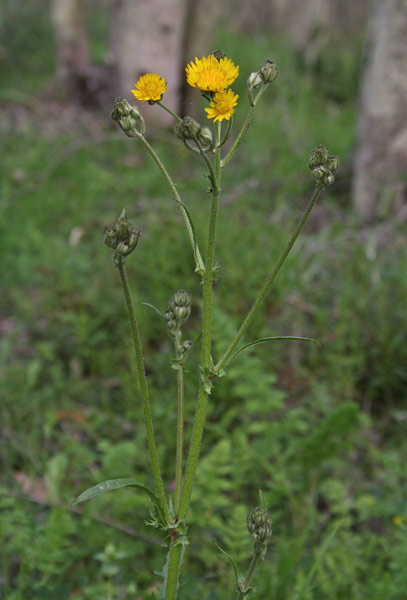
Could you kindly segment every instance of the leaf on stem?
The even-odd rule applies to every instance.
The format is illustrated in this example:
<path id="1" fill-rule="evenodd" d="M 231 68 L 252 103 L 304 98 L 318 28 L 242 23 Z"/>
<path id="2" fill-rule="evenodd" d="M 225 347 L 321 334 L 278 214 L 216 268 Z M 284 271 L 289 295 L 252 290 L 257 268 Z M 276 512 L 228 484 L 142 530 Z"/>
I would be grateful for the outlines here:
<path id="1" fill-rule="evenodd" d="M 203 275 L 205 268 L 204 264 L 200 255 L 198 245 L 196 238 L 194 226 L 190 215 L 188 210 L 183 202 L 178 198 L 174 198 L 180 206 L 181 210 L 183 213 L 189 226 L 190 234 L 192 238 L 194 255 L 196 265 L 195 272 L 197 272 L 201 275 Z"/>
<path id="2" fill-rule="evenodd" d="M 235 561 L 234 560 L 226 551 L 222 549 L 216 541 L 215 542 L 215 543 L 217 547 L 226 558 L 228 559 L 232 566 L 234 574 L 234 578 L 235 582 L 236 590 L 238 593 L 242 591 L 241 585 L 242 577 L 244 578 L 245 577 L 241 574 L 240 574 L 237 566 Z"/>
<path id="3" fill-rule="evenodd" d="M 163 318 L 163 314 L 161 312 L 158 308 L 151 304 L 146 302 L 142 302 L 141 304 L 147 306 L 153 310 L 160 315 L 161 318 Z"/>
<path id="4" fill-rule="evenodd" d="M 246 344 L 236 352 L 230 357 L 226 364 L 229 365 L 231 361 L 243 351 L 248 348 L 252 346 L 268 342 L 275 341 L 281 341 L 279 340 L 288 341 L 305 341 L 313 343 L 321 347 L 321 344 L 316 340 L 311 338 L 294 336 L 274 336 L 270 337 L 266 337 L 255 340 Z"/>
<path id="5" fill-rule="evenodd" d="M 146 486 L 137 482 L 133 479 L 121 478 L 122 479 L 107 480 L 89 488 L 80 495 L 72 504 L 75 505 L 98 496 L 106 492 L 125 487 L 134 487 L 148 495 L 150 499 L 155 505 L 164 524 L 165 523 L 165 519 L 159 499 L 155 492 Z"/>

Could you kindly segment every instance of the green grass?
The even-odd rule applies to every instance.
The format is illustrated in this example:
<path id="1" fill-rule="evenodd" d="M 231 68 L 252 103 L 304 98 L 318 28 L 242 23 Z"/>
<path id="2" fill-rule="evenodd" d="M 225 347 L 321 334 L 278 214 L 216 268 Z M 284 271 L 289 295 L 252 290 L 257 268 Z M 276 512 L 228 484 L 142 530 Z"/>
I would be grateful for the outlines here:
<path id="1" fill-rule="evenodd" d="M 236 88 L 241 97 L 236 123 L 244 117 L 245 79 L 267 56 L 278 62 L 280 75 L 262 102 L 247 139 L 224 174 L 217 257 L 220 267 L 214 319 L 215 355 L 219 355 L 235 331 L 313 190 L 306 160 L 313 145 L 326 143 L 345 165 L 337 186 L 326 192 L 247 336 L 247 341 L 265 335 L 304 335 L 320 339 L 322 350 L 307 344 L 264 345 L 240 355 L 215 387 L 191 513 L 190 540 L 180 598 L 222 600 L 233 595 L 231 569 L 214 545 L 214 538 L 246 568 L 250 552 L 244 516 L 258 501 L 258 488 L 262 489 L 273 516 L 273 543 L 254 580 L 259 599 L 401 600 L 405 588 L 406 524 L 394 525 L 394 516 L 406 517 L 406 351 L 405 336 L 406 259 L 402 252 L 402 232 L 395 227 L 389 244 L 378 244 L 380 229 L 367 229 L 354 217 L 346 173 L 353 149 L 356 117 L 354 95 L 332 98 L 331 88 L 306 71 L 282 40 L 257 39 L 223 31 L 217 41 L 242 68 Z M 170 367 L 171 345 L 158 316 L 140 302 L 149 302 L 164 310 L 176 289 L 189 289 L 195 299 L 187 337 L 194 340 L 199 331 L 200 283 L 193 270 L 189 243 L 178 210 L 150 160 L 137 145 L 111 126 L 107 114 L 97 137 L 85 129 L 49 136 L 43 122 L 34 120 L 3 143 L 1 206 L 1 398 L 0 589 L 7 600 L 107 597 L 110 584 L 119 598 L 150 598 L 164 560 L 159 536 L 144 524 L 150 508 L 144 498 L 125 490 L 99 497 L 84 507 L 84 516 L 50 506 L 68 506 L 81 491 L 103 479 L 128 476 L 151 484 L 126 313 L 110 251 L 103 244 L 103 229 L 127 206 L 128 216 L 145 229 L 139 246 L 127 263 L 139 313 L 160 455 L 166 484 L 173 482 L 175 372 Z M 209 205 L 203 168 L 169 132 L 149 137 L 175 179 L 194 220 L 200 245 L 204 247 Z M 26 15 L 27 40 L 39 40 L 38 57 L 29 44 L 19 49 L 18 64 L 29 73 L 20 90 L 30 95 L 38 94 L 52 74 L 53 63 L 42 45 L 50 36 L 49 24 L 37 18 L 29 26 Z M 194 355 L 186 379 L 186 417 L 190 432 L 196 388 Z M 93 519 L 95 514 L 135 528 L 133 536 Z M 2 66 L 6 84 L 3 98 L 18 85 L 18 76 Z M 345 56 L 338 77 L 351 79 Z M 13 49 L 14 39 L 10 32 L 7 43 Z"/>

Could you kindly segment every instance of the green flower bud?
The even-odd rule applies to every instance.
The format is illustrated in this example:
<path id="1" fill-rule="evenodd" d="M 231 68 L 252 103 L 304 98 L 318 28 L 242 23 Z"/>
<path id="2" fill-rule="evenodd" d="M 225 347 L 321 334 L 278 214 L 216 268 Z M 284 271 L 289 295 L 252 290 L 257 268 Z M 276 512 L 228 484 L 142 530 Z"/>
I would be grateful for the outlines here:
<path id="1" fill-rule="evenodd" d="M 190 117 L 186 116 L 180 121 L 176 123 L 174 127 L 174 131 L 177 137 L 183 141 L 188 140 L 193 140 L 198 134 L 201 128 L 200 124 Z"/>
<path id="2" fill-rule="evenodd" d="M 312 150 L 311 155 L 309 159 L 309 167 L 311 170 L 317 167 L 322 165 L 326 166 L 330 155 L 329 151 L 327 147 L 323 145 L 320 145 Z"/>
<path id="3" fill-rule="evenodd" d="M 216 50 L 212 52 L 212 55 L 219 61 L 224 58 L 226 57 L 226 55 L 223 51 L 219 50 Z"/>
<path id="4" fill-rule="evenodd" d="M 212 134 L 211 130 L 207 127 L 202 127 L 204 128 L 200 128 L 198 132 L 197 137 L 199 141 L 203 147 L 207 147 L 212 145 Z"/>
<path id="5" fill-rule="evenodd" d="M 135 229 L 130 221 L 123 216 L 122 216 L 111 225 L 105 228 L 104 235 L 104 243 L 109 247 L 115 251 L 115 255 L 120 256 L 127 256 L 134 250 L 138 243 L 139 238 L 141 234 L 142 229 Z"/>
<path id="6" fill-rule="evenodd" d="M 252 535 L 256 542 L 267 543 L 271 537 L 272 533 L 272 519 L 270 514 L 265 508 L 261 507 L 255 507 L 249 514 L 247 520 L 247 525 L 249 533 Z"/>
<path id="7" fill-rule="evenodd" d="M 174 313 L 171 309 L 168 309 L 168 310 L 164 312 L 164 318 L 167 324 L 168 329 L 170 334 L 175 337 L 177 330 L 177 322 L 176 317 Z"/>
<path id="8" fill-rule="evenodd" d="M 335 175 L 339 167 L 340 162 L 338 157 L 330 155 L 326 164 L 327 167 L 332 174 Z"/>
<path id="9" fill-rule="evenodd" d="M 249 88 L 256 89 L 260 86 L 263 80 L 262 75 L 258 72 L 255 72 L 251 73 L 247 81 L 247 84 Z"/>
<path id="10" fill-rule="evenodd" d="M 185 354 L 192 346 L 192 342 L 189 340 L 185 340 L 182 345 L 181 348 L 182 353 Z"/>
<path id="11" fill-rule="evenodd" d="M 323 145 L 320 145 L 312 150 L 308 163 L 314 178 L 325 186 L 331 185 L 334 181 L 334 177 L 339 167 L 339 160 L 337 156 L 331 155 L 327 147 Z"/>
<path id="12" fill-rule="evenodd" d="M 140 126 L 141 130 L 141 133 L 144 133 L 144 121 L 139 110 L 135 105 L 131 105 L 125 98 L 117 98 L 115 102 L 113 110 L 111 113 L 111 118 L 118 123 L 127 136 L 131 136 L 131 134 L 138 133 L 137 127 Z"/>
<path id="13" fill-rule="evenodd" d="M 312 173 L 315 180 L 322 182 L 324 186 L 328 186 L 334 182 L 334 177 L 327 167 L 321 166 L 319 166 L 312 170 Z"/>
<path id="14" fill-rule="evenodd" d="M 278 75 L 278 70 L 276 65 L 272 60 L 267 59 L 262 66 L 259 72 L 262 79 L 265 84 L 269 84 L 275 80 Z"/>
<path id="15" fill-rule="evenodd" d="M 173 297 L 170 302 L 170 305 L 176 307 L 190 307 L 192 302 L 191 295 L 188 291 L 182 290 L 180 290 L 176 292 L 176 293 Z"/>

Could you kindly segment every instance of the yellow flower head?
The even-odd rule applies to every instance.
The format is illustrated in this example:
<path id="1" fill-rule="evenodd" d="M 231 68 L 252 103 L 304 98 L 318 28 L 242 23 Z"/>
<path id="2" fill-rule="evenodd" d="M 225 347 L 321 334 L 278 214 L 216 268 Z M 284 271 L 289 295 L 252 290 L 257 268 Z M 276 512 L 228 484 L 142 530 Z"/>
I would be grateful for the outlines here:
<path id="1" fill-rule="evenodd" d="M 150 101 L 159 101 L 166 90 L 166 82 L 165 78 L 156 73 L 146 73 L 140 77 L 135 85 L 135 90 L 131 90 L 134 96 L 139 100 L 143 102 Z"/>
<path id="2" fill-rule="evenodd" d="M 212 102 L 210 104 L 210 108 L 205 108 L 205 110 L 209 119 L 213 118 L 215 123 L 217 121 L 221 121 L 224 119 L 229 120 L 231 116 L 234 112 L 234 108 L 237 104 L 238 95 L 233 93 L 232 89 L 228 89 L 230 90 L 217 92 L 214 97 Z"/>
<path id="3" fill-rule="evenodd" d="M 186 67 L 187 82 L 191 86 L 197 88 L 203 91 L 215 92 L 219 92 L 224 90 L 233 83 L 238 76 L 239 72 L 239 67 L 234 65 L 231 59 L 225 57 L 219 60 L 213 55 L 208 56 L 201 59 L 195 58 L 195 64 L 192 60 Z"/>

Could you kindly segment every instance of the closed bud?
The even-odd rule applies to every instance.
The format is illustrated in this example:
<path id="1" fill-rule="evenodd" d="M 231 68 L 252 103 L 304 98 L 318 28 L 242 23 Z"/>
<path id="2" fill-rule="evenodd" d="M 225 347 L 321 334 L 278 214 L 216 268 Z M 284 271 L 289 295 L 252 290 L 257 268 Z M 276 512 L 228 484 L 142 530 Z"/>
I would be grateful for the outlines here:
<path id="1" fill-rule="evenodd" d="M 332 156 L 330 155 L 326 164 L 327 167 L 332 174 L 335 175 L 339 167 L 340 162 L 338 157 L 336 156 Z"/>
<path id="2" fill-rule="evenodd" d="M 259 72 L 262 79 L 265 84 L 269 84 L 275 80 L 278 75 L 278 70 L 276 65 L 272 60 L 267 59 L 262 66 Z"/>
<path id="3" fill-rule="evenodd" d="M 202 146 L 205 147 L 212 145 L 212 134 L 211 130 L 207 127 L 201 127 L 198 132 L 197 137 Z"/>
<path id="4" fill-rule="evenodd" d="M 179 290 L 172 298 L 169 303 L 169 311 L 174 315 L 173 317 L 176 323 L 179 328 L 188 318 L 190 314 L 191 310 L 191 297 L 190 293 L 184 290 Z"/>
<path id="5" fill-rule="evenodd" d="M 263 81 L 261 74 L 258 72 L 255 72 L 251 73 L 247 81 L 247 84 L 249 88 L 256 89 L 260 86 Z"/>
<path id="6" fill-rule="evenodd" d="M 131 134 L 138 133 L 137 127 L 141 127 L 141 132 L 144 133 L 144 121 L 139 110 L 136 106 L 132 105 L 124 98 L 118 98 L 115 102 L 113 110 L 111 114 L 111 118 L 118 123 L 127 136 L 131 136 Z"/>
<path id="7" fill-rule="evenodd" d="M 185 340 L 182 345 L 181 348 L 183 354 L 185 354 L 192 346 L 192 342 L 189 340 Z"/>
<path id="8" fill-rule="evenodd" d="M 311 155 L 309 161 L 309 167 L 311 170 L 317 167 L 322 165 L 327 166 L 326 164 L 328 160 L 330 155 L 329 151 L 327 147 L 323 145 L 320 145 L 312 150 Z"/>
<path id="9" fill-rule="evenodd" d="M 339 167 L 339 159 L 337 156 L 331 155 L 327 147 L 323 145 L 320 145 L 312 150 L 308 163 L 313 176 L 315 180 L 321 182 L 324 186 L 328 186 L 334 182 L 334 177 Z"/>
<path id="10" fill-rule="evenodd" d="M 226 55 L 223 51 L 219 50 L 216 50 L 212 52 L 212 55 L 219 61 L 224 58 L 226 57 Z"/>
<path id="11" fill-rule="evenodd" d="M 272 533 L 272 519 L 270 513 L 265 508 L 261 507 L 255 507 L 249 514 L 247 520 L 247 525 L 249 533 L 252 535 L 256 542 L 267 543 L 271 537 Z"/>
<path id="12" fill-rule="evenodd" d="M 320 181 L 324 186 L 328 186 L 334 182 L 334 177 L 327 167 L 321 166 L 319 166 L 312 170 L 312 172 L 313 176 L 316 181 Z"/>
<path id="13" fill-rule="evenodd" d="M 105 228 L 104 235 L 104 244 L 114 250 L 116 256 L 127 256 L 134 250 L 138 243 L 139 238 L 141 234 L 142 229 L 135 229 L 131 222 L 123 216 L 122 216 L 111 225 Z"/>
<path id="14" fill-rule="evenodd" d="M 177 137 L 183 141 L 188 140 L 193 140 L 198 134 L 201 128 L 200 124 L 190 117 L 186 116 L 180 121 L 176 123 L 174 127 L 174 131 Z"/>

